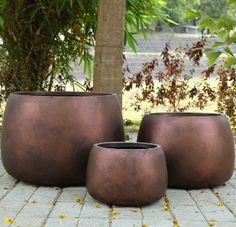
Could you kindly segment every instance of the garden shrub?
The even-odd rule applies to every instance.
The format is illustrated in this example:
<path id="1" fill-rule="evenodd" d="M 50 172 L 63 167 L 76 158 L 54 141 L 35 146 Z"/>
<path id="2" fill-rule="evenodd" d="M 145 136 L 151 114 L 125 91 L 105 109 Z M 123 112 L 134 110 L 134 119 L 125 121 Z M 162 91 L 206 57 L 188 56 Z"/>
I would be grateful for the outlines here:
<path id="1" fill-rule="evenodd" d="M 206 40 L 202 39 L 191 46 L 173 51 L 171 51 L 170 47 L 167 43 L 161 54 L 161 61 L 154 59 L 148 62 L 144 63 L 142 69 L 131 77 L 123 79 L 124 92 L 129 91 L 135 88 L 134 100 L 131 105 L 135 111 L 144 110 L 143 105 L 144 102 L 149 103 L 149 111 L 155 107 L 164 107 L 166 111 L 174 112 L 177 111 L 181 112 L 188 111 L 191 107 L 203 110 L 211 102 L 215 102 L 217 107 L 216 111 L 224 113 L 229 117 L 231 125 L 234 130 L 236 129 L 236 76 L 234 67 L 228 68 L 223 63 L 217 66 L 216 64 L 208 67 L 200 72 L 199 71 L 203 54 L 203 50 L 206 44 Z M 191 62 L 191 65 L 187 67 L 187 62 Z M 198 76 L 200 76 L 200 80 L 194 79 Z M 216 83 L 211 83 L 212 79 L 216 81 Z"/>

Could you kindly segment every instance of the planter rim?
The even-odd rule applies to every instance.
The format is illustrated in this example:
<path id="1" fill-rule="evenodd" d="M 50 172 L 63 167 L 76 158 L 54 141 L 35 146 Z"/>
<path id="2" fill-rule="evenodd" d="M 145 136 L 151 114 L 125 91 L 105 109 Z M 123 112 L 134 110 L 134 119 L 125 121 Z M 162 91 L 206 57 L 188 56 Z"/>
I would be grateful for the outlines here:
<path id="1" fill-rule="evenodd" d="M 50 91 L 19 91 L 21 92 L 17 92 L 11 93 L 11 95 L 24 96 L 31 96 L 35 97 L 39 96 L 50 97 L 86 97 L 109 96 L 113 96 L 117 95 L 115 93 L 97 92 L 83 92 L 65 91 L 60 92 Z"/>
<path id="2" fill-rule="evenodd" d="M 211 117 L 215 116 L 215 117 L 219 116 L 223 116 L 225 115 L 221 113 L 217 113 L 211 112 L 213 113 L 205 112 L 207 113 L 203 112 L 155 112 L 157 113 L 153 113 L 145 114 L 145 116 L 153 116 L 157 115 L 168 116 L 185 117 Z"/>
<path id="3" fill-rule="evenodd" d="M 105 150 L 103 149 L 116 150 L 130 150 L 134 151 L 145 150 L 152 150 L 157 148 L 161 148 L 161 146 L 157 144 L 152 143 L 138 142 L 100 142 L 102 143 L 97 143 L 92 146 Z"/>

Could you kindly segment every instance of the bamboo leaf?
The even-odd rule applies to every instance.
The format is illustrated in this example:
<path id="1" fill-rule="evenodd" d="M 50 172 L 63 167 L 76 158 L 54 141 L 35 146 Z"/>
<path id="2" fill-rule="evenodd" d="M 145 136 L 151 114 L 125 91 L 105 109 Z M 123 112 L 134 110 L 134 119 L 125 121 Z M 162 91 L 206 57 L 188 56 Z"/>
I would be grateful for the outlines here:
<path id="1" fill-rule="evenodd" d="M 224 51 L 228 54 L 232 56 L 234 56 L 234 55 L 230 48 L 229 47 L 225 47 L 227 48 L 224 48 Z"/>
<path id="2" fill-rule="evenodd" d="M 222 46 L 226 44 L 223 42 L 219 42 L 217 41 L 213 43 L 212 48 Z"/>
<path id="3" fill-rule="evenodd" d="M 137 42 L 133 36 L 130 32 L 127 31 L 125 32 L 126 40 L 128 44 L 135 53 L 137 52 L 137 44 L 138 46 Z"/>
<path id="4" fill-rule="evenodd" d="M 209 65 L 213 65 L 221 54 L 223 52 L 219 51 L 215 51 L 211 49 L 207 49 L 209 50 L 206 50 L 206 55 L 208 59 L 208 63 Z"/>

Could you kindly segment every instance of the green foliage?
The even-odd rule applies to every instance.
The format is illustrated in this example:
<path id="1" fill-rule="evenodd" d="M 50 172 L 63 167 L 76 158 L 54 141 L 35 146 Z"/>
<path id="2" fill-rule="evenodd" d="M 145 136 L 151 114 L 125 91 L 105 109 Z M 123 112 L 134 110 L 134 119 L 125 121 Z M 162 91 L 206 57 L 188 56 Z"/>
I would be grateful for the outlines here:
<path id="1" fill-rule="evenodd" d="M 171 19 L 179 24 L 183 24 L 184 22 L 183 13 L 185 8 L 195 9 L 198 4 L 199 4 L 199 0 L 194 0 L 190 1 L 186 0 L 167 0 L 166 3 L 166 12 L 169 14 L 170 18 Z"/>
<path id="2" fill-rule="evenodd" d="M 219 0 L 218 1 L 214 1 L 215 5 L 210 7 L 209 1 L 205 1 L 205 6 L 208 6 L 208 8 L 200 7 L 199 10 L 194 10 L 195 13 L 189 13 L 193 11 L 193 10 L 189 9 L 186 10 L 185 15 L 188 19 L 193 19 L 197 17 L 200 20 L 198 25 L 201 30 L 208 29 L 211 33 L 217 37 L 217 41 L 214 42 L 210 48 L 206 49 L 206 54 L 208 58 L 209 65 L 213 65 L 216 61 L 220 55 L 225 54 L 226 56 L 225 65 L 229 67 L 236 64 L 236 57 L 232 49 L 232 45 L 236 44 L 236 34 L 235 30 L 236 22 L 235 16 L 236 10 L 236 1 L 231 0 L 227 1 Z M 214 14 L 210 14 L 207 10 L 215 12 Z M 217 8 L 222 8 L 223 10 L 218 11 Z M 204 12 L 203 9 L 204 8 Z"/>
<path id="3" fill-rule="evenodd" d="M 0 14 L 3 19 L 3 25 L 0 29 L 0 35 L 3 40 L 1 47 L 0 76 L 1 95 L 3 100 L 8 96 L 10 92 L 22 90 L 52 90 L 54 86 L 63 85 L 69 82 L 73 83 L 74 79 L 70 73 L 70 62 L 78 60 L 78 57 L 91 56 L 90 49 L 94 42 L 94 35 L 96 20 L 96 11 L 97 5 L 92 1 L 76 1 L 66 0 L 52 1 L 46 0 L 34 1 L 24 0 L 18 1 L 10 0 L 6 0 L 2 6 Z"/>
<path id="4" fill-rule="evenodd" d="M 73 87 L 77 85 L 81 86 L 70 73 L 71 71 L 70 62 L 84 63 L 84 70 L 88 72 L 91 78 L 92 72 L 93 48 L 95 44 L 95 38 L 97 19 L 97 14 L 98 0 L 41 0 L 37 1 L 23 0 L 16 1 L 12 0 L 0 0 L 0 36 L 3 42 L 0 45 L 0 83 L 1 95 L 0 102 L 6 99 L 11 92 L 22 90 L 45 90 L 49 91 L 71 83 Z M 165 2 L 161 0 L 153 0 L 149 1 L 141 0 L 127 0 L 127 5 L 125 25 L 126 31 L 125 31 L 127 43 L 136 51 L 137 44 L 132 34 L 139 32 L 143 32 L 149 29 L 153 20 L 158 19 L 163 20 L 168 19 L 166 15 L 162 13 L 162 8 L 165 7 Z"/>
<path id="5" fill-rule="evenodd" d="M 128 0 L 126 3 L 126 10 L 125 37 L 125 44 L 128 44 L 136 53 L 137 49 L 137 43 L 134 37 L 134 33 L 135 34 L 141 33 L 145 38 L 145 32 L 147 32 L 155 21 L 160 21 L 164 23 L 174 23 L 168 16 L 165 12 L 166 6 L 166 5 L 165 1 L 161 0 L 151 0 L 147 1 L 143 0 L 142 1 L 132 0 Z"/>
<path id="6" fill-rule="evenodd" d="M 187 8 L 185 11 L 185 13 L 183 19 L 186 20 L 193 19 L 200 16 L 200 13 L 196 10 Z"/>
<path id="7" fill-rule="evenodd" d="M 169 14 L 171 19 L 180 24 L 193 23 L 194 23 L 195 19 L 199 17 L 199 11 L 211 17 L 219 17 L 223 15 L 226 15 L 227 11 L 227 0 L 194 0 L 190 1 L 186 0 L 168 0 L 166 1 L 167 7 L 167 11 Z"/>

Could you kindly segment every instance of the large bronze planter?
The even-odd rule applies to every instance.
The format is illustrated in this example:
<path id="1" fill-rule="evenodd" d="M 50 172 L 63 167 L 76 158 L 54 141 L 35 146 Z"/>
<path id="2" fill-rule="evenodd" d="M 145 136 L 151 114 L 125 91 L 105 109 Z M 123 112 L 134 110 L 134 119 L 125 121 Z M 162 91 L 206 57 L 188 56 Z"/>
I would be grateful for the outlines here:
<path id="1" fill-rule="evenodd" d="M 124 136 L 123 123 L 120 109 L 117 97 L 113 94 L 99 93 L 57 92 L 21 92 L 11 94 L 8 101 L 5 112 L 3 121 L 2 144 L 2 158 L 3 164 L 7 171 L 17 179 L 39 185 L 59 186 L 85 185 L 86 170 L 89 154 L 93 144 L 102 141 L 124 141 Z"/>
<path id="2" fill-rule="evenodd" d="M 141 123 L 140 130 L 138 136 L 138 141 L 156 143 L 161 144 L 166 156 L 168 172 L 168 184 L 170 187 L 183 188 L 202 188 L 211 187 L 222 184 L 230 178 L 233 172 L 234 166 L 234 149 L 233 138 L 227 118 L 223 114 L 203 113 L 156 113 L 145 115 Z"/>
<path id="3" fill-rule="evenodd" d="M 115 143 L 100 143 L 94 145 L 90 155 L 87 172 L 87 188 L 89 193 L 95 198 L 100 201 L 111 205 L 136 206 L 145 205 L 153 202 L 161 198 L 165 194 L 167 186 L 167 174 L 166 163 L 164 153 L 160 146 L 158 145 L 147 143 Z"/>

